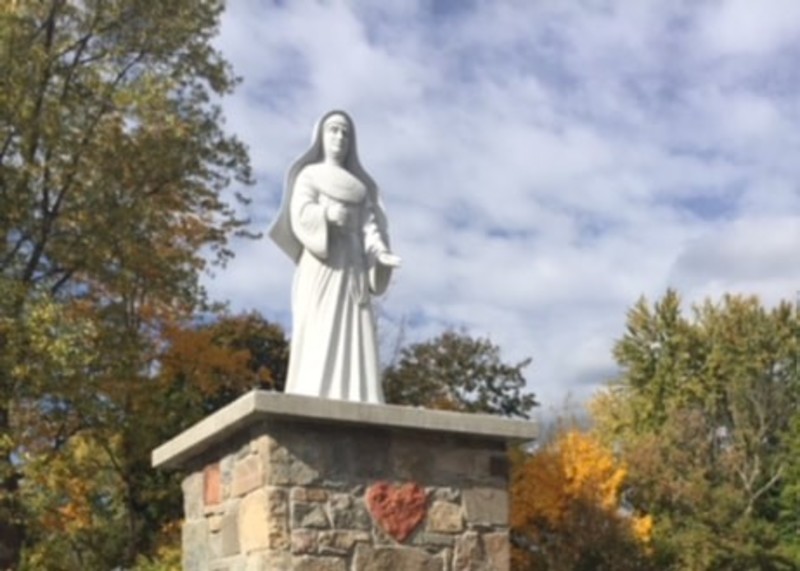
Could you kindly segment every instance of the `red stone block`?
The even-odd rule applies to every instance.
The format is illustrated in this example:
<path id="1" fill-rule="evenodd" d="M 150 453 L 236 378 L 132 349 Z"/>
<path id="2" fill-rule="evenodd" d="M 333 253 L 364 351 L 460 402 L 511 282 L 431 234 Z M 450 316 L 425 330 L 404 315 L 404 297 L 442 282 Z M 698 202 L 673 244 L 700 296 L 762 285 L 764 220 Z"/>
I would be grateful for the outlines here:
<path id="1" fill-rule="evenodd" d="M 204 491 L 204 505 L 208 506 L 218 504 L 222 501 L 221 476 L 219 462 L 206 466 L 203 473 Z"/>

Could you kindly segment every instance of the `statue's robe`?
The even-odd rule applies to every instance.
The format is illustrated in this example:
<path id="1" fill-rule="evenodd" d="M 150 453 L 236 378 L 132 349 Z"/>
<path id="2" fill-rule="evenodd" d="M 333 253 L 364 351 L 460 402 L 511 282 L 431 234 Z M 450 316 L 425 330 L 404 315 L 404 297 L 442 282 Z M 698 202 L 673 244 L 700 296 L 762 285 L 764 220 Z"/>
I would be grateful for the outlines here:
<path id="1" fill-rule="evenodd" d="M 386 287 L 391 269 L 376 263 L 377 254 L 388 250 L 378 223 L 383 214 L 363 183 L 343 168 L 322 163 L 305 166 L 295 180 L 289 203 L 289 219 L 292 232 L 301 245 L 292 291 L 293 326 L 289 368 L 286 386 L 287 393 L 363 402 L 383 403 L 384 399 L 380 377 L 376 331 L 370 294 L 381 293 Z M 325 209 L 334 202 L 346 208 L 347 222 L 342 228 L 326 220 Z"/>

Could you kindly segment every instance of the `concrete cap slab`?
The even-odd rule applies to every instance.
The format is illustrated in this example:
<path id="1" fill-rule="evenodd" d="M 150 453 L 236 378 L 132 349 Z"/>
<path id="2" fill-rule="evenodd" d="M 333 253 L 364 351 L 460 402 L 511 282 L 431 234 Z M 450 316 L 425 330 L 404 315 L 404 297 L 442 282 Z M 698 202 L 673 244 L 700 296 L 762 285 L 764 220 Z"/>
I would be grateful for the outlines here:
<path id="1" fill-rule="evenodd" d="M 157 468 L 177 468 L 187 461 L 236 432 L 256 422 L 271 419 L 290 419 L 305 421 L 427 431 L 474 436 L 489 440 L 512 441 L 527 441 L 535 439 L 538 434 L 538 426 L 534 421 L 514 420 L 491 415 L 432 410 L 405 406 L 351 402 L 255 390 L 245 395 L 199 422 L 152 452 L 152 465 Z"/>

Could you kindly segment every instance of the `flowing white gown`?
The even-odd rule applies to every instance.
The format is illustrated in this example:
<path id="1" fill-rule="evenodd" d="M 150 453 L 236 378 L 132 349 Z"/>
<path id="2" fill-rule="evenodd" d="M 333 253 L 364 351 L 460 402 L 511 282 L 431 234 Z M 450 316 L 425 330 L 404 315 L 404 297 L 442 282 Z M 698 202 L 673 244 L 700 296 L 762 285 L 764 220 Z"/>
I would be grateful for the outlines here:
<path id="1" fill-rule="evenodd" d="M 293 326 L 290 360 L 286 388 L 287 393 L 363 402 L 382 403 L 384 399 L 380 378 L 376 332 L 370 295 L 376 289 L 383 289 L 388 279 L 370 280 L 370 271 L 380 270 L 376 261 L 377 254 L 387 250 L 376 222 L 376 209 L 364 184 L 345 169 L 329 164 L 319 163 L 305 166 L 296 178 L 289 206 L 291 228 L 303 247 L 297 265 L 292 292 Z M 343 226 L 337 226 L 326 220 L 325 210 L 330 204 L 338 202 L 346 207 L 347 221 Z"/>

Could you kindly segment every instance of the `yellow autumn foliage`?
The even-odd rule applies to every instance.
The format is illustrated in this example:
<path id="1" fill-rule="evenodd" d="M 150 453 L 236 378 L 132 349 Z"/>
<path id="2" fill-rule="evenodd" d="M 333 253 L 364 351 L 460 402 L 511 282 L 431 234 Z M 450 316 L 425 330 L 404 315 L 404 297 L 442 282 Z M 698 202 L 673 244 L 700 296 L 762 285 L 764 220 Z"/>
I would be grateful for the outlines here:
<path id="1" fill-rule="evenodd" d="M 622 555 L 632 544 L 640 549 L 640 554 L 645 558 L 652 533 L 653 522 L 649 515 L 640 516 L 627 513 L 621 507 L 621 496 L 627 473 L 627 467 L 615 459 L 613 453 L 591 434 L 573 429 L 567 430 L 534 454 L 516 459 L 512 488 L 512 501 L 511 524 L 515 535 L 531 549 L 517 549 L 513 555 L 514 569 L 570 568 L 585 555 L 584 550 L 606 549 L 609 562 L 615 549 Z"/>
<path id="2" fill-rule="evenodd" d="M 620 489 L 626 475 L 626 469 L 616 463 L 611 453 L 591 436 L 574 430 L 566 433 L 559 442 L 556 453 L 560 453 L 565 480 L 564 493 L 567 498 L 582 498 L 597 504 L 606 510 L 615 510 L 618 506 Z"/>
<path id="3" fill-rule="evenodd" d="M 649 543 L 652 537 L 654 522 L 652 516 L 649 515 L 635 516 L 631 518 L 631 526 L 634 536 L 644 542 Z"/>

